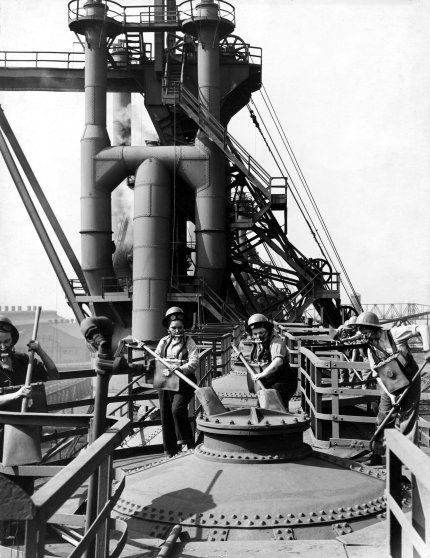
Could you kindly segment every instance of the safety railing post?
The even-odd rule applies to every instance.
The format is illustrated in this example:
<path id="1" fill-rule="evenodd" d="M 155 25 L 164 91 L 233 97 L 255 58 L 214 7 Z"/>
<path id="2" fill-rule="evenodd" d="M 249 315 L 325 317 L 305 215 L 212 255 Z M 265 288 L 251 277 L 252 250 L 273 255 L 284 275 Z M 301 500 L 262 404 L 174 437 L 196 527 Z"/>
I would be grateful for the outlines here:
<path id="1" fill-rule="evenodd" d="M 129 398 L 127 404 L 127 411 L 128 419 L 132 422 L 133 422 L 134 416 L 134 405 L 132 395 L 133 391 L 132 384 L 133 379 L 133 375 L 130 371 L 127 376 L 127 382 L 128 386 L 127 390 L 127 394 Z"/>
<path id="2" fill-rule="evenodd" d="M 401 483 L 401 477 L 402 465 L 401 461 L 395 453 L 388 447 L 387 452 L 386 468 L 387 474 L 387 492 L 395 501 L 400 508 L 402 506 Z M 402 554 L 402 530 L 399 521 L 393 512 L 389 508 L 387 517 L 388 523 L 389 555 L 393 558 L 401 558 Z"/>
<path id="3" fill-rule="evenodd" d="M 331 429 L 333 438 L 340 438 L 340 425 L 338 419 L 340 413 L 339 390 L 339 376 L 338 372 L 336 368 L 331 368 L 331 387 L 338 392 L 336 393 L 331 393 L 331 413 L 333 417 L 332 422 L 332 427 Z"/>
<path id="4" fill-rule="evenodd" d="M 321 368 L 313 364 L 312 363 L 313 375 L 313 386 L 317 388 L 321 387 L 322 383 L 322 379 Z M 314 393 L 315 409 L 318 414 L 323 413 L 323 398 L 322 394 L 315 389 Z M 315 435 L 318 440 L 323 439 L 323 422 L 316 416 L 315 427 Z"/>
<path id="5" fill-rule="evenodd" d="M 46 522 L 41 520 L 39 512 L 35 517 L 25 522 L 25 533 L 24 554 L 25 558 L 44 558 L 45 554 L 44 548 L 45 536 L 45 530 Z"/>
<path id="6" fill-rule="evenodd" d="M 98 493 L 97 512 L 100 513 L 107 502 L 108 502 L 111 495 L 112 471 L 112 459 L 110 456 L 100 465 L 98 475 L 99 480 L 98 489 Z M 96 556 L 102 558 L 107 558 L 109 553 L 108 542 L 110 537 L 109 522 L 110 518 L 107 516 L 99 530 L 96 536 L 96 542 L 95 546 L 96 550 Z"/>

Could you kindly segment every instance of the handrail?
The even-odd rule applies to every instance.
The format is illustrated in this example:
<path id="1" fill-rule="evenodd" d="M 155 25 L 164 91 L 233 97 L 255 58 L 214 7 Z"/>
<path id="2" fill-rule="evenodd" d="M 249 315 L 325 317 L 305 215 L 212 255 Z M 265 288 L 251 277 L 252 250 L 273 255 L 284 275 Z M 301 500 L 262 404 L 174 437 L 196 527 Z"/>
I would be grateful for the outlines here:
<path id="1" fill-rule="evenodd" d="M 179 27 L 179 13 L 178 9 L 168 9 L 164 6 L 150 5 L 144 5 L 124 6 L 113 0 L 106 0 L 104 16 L 125 26 L 142 25 L 171 24 L 172 27 Z M 68 23 L 87 18 L 86 0 L 71 0 L 68 5 Z"/>
<path id="2" fill-rule="evenodd" d="M 182 107 L 188 114 L 217 144 L 224 152 L 246 175 L 253 184 L 270 200 L 271 184 L 271 178 L 269 174 L 227 131 L 219 122 L 194 96 L 183 84 L 179 93 L 179 102 Z M 232 151 L 235 150 L 239 155 Z"/>
<path id="3" fill-rule="evenodd" d="M 71 0 L 68 4 L 68 20 L 70 24 L 70 22 L 85 18 L 87 17 L 87 10 L 85 6 L 87 4 L 86 0 Z M 104 6 L 104 17 L 112 19 L 118 21 L 123 21 L 125 16 L 124 15 L 124 7 L 119 3 L 112 0 L 108 0 Z"/>
<path id="4" fill-rule="evenodd" d="M 52 69 L 83 70 L 85 65 L 85 52 L 63 51 L 6 51 L 0 50 L 0 68 L 23 68 Z M 141 54 L 146 61 L 153 59 L 151 43 L 143 43 L 145 49 L 143 53 L 136 49 L 128 49 L 129 56 L 125 65 L 121 64 L 117 64 L 116 69 L 129 69 L 142 64 Z"/>
<path id="5" fill-rule="evenodd" d="M 374 389 L 372 382 L 366 387 L 366 378 L 357 382 L 341 382 L 341 374 L 343 370 L 351 372 L 356 371 L 368 372 L 369 368 L 368 362 L 360 362 L 341 360 L 343 354 L 338 351 L 319 352 L 302 346 L 302 343 L 320 342 L 324 348 L 324 343 L 331 345 L 332 341 L 325 331 L 314 331 L 308 328 L 307 335 L 294 335 L 288 329 L 288 324 L 278 324 L 279 332 L 286 340 L 292 368 L 297 369 L 299 377 L 299 386 L 302 410 L 311 417 L 311 428 L 315 444 L 324 447 L 328 447 L 332 444 L 349 444 L 348 432 L 343 425 L 351 422 L 359 424 L 375 424 L 376 416 L 365 416 L 360 412 L 355 412 L 347 409 L 363 403 L 369 406 L 372 401 L 380 397 L 379 389 Z M 369 440 L 365 439 L 357 443 L 363 447 L 369 444 Z M 342 402 L 347 402 L 348 406 L 343 410 Z M 327 421 L 331 427 L 327 431 Z"/>
<path id="6" fill-rule="evenodd" d="M 16 510 L 14 519 L 25 519 L 27 524 L 23 555 L 27 558 L 43 558 L 45 554 L 46 523 L 58 523 L 68 525 L 85 525 L 86 534 L 69 556 L 75 558 L 80 557 L 93 539 L 101 534 L 106 535 L 100 543 L 101 552 L 100 556 L 107 556 L 106 542 L 110 539 L 109 530 L 113 527 L 121 532 L 120 540 L 116 540 L 112 555 L 119 555 L 126 543 L 127 524 L 118 520 L 111 520 L 110 514 L 124 487 L 125 481 L 125 472 L 118 470 L 116 474 L 117 485 L 112 493 L 110 488 L 112 473 L 112 455 L 114 450 L 130 432 L 130 421 L 126 419 L 115 420 L 109 419 L 111 427 L 98 438 L 65 467 L 40 466 L 36 465 L 19 467 L 13 473 L 5 469 L 6 474 L 19 474 L 20 469 L 32 469 L 33 475 L 38 472 L 38 466 L 45 470 L 52 468 L 54 473 L 49 480 L 38 489 L 33 495 L 28 497 L 31 504 L 31 513 L 21 518 Z M 98 475 L 101 488 L 98 514 L 91 526 L 87 524 L 83 515 L 55 514 L 66 501 L 94 474 Z M 81 424 L 83 420 L 90 421 L 91 415 L 63 415 L 54 418 L 70 424 Z M 49 416 L 48 414 L 34 413 L 26 413 L 20 417 L 28 424 L 38 424 Z M 10 414 L 8 422 L 12 424 L 25 424 L 17 418 L 20 413 L 2 413 L 0 421 Z M 47 476 L 45 471 L 41 476 Z M 24 512 L 28 514 L 28 509 Z"/>
<path id="7" fill-rule="evenodd" d="M 6 51 L 0 50 L 0 67 L 12 67 L 51 68 L 82 69 L 85 63 L 85 52 L 55 51 Z M 32 64 L 24 67 L 22 63 Z"/>
<path id="8" fill-rule="evenodd" d="M 122 417 L 116 424 L 110 427 L 108 431 L 92 442 L 88 448 L 81 453 L 58 474 L 41 487 L 33 496 L 33 501 L 36 507 L 46 515 L 46 517 L 50 517 L 62 504 L 66 500 L 81 486 L 83 479 L 87 479 L 103 461 L 104 457 L 111 452 L 121 443 L 128 433 L 130 429 L 130 420 Z"/>
<path id="9" fill-rule="evenodd" d="M 192 283 L 186 282 L 185 284 L 177 283 L 175 286 L 178 292 L 185 292 L 181 287 L 192 287 L 195 293 L 200 294 L 220 312 L 222 316 L 223 316 L 234 322 L 240 322 L 244 319 L 229 306 L 226 303 L 207 283 L 202 277 L 194 277 L 184 276 L 184 279 L 192 279 Z"/>
<path id="10" fill-rule="evenodd" d="M 181 15 L 181 19 L 194 19 L 199 17 L 199 10 L 197 9 L 201 4 L 201 0 L 185 0 L 178 5 L 178 11 Z M 235 25 L 235 9 L 233 5 L 228 2 L 224 0 L 215 0 L 214 3 L 218 5 L 218 13 L 220 19 L 224 19 Z M 185 6 L 190 6 L 186 11 Z"/>
<path id="11" fill-rule="evenodd" d="M 389 555 L 395 558 L 399 558 L 406 555 L 429 556 L 430 540 L 429 526 L 430 522 L 430 508 L 428 504 L 430 500 L 430 459 L 409 440 L 399 432 L 394 429 L 388 429 L 385 433 L 387 464 L 387 484 L 386 497 L 389 540 Z M 412 518 L 408 517 L 402 508 L 402 492 L 401 488 L 402 466 L 409 470 L 412 476 Z"/>

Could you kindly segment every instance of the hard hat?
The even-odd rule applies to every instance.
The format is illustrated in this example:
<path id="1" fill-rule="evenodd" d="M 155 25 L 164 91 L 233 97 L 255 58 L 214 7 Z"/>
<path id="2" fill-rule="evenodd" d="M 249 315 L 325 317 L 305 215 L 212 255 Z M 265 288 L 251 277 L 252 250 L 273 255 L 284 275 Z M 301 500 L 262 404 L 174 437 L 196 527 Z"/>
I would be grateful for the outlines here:
<path id="1" fill-rule="evenodd" d="M 356 316 L 353 316 L 346 320 L 343 326 L 346 329 L 352 329 L 356 326 L 356 322 L 357 318 Z"/>
<path id="2" fill-rule="evenodd" d="M 381 329 L 382 325 L 380 324 L 378 316 L 374 313 L 373 312 L 365 311 L 360 314 L 357 318 L 356 322 L 356 326 L 366 326 Z"/>
<path id="3" fill-rule="evenodd" d="M 12 344 L 15 345 L 19 339 L 19 335 L 18 331 L 11 321 L 7 316 L 1 315 L 0 316 L 0 331 L 4 332 L 11 333 L 12 340 Z"/>
<path id="4" fill-rule="evenodd" d="M 251 326 L 260 325 L 264 327 L 268 330 L 272 330 L 274 326 L 273 325 L 268 319 L 265 315 L 258 313 L 251 315 L 247 323 L 246 329 L 248 333 L 251 331 Z"/>
<path id="5" fill-rule="evenodd" d="M 167 328 L 169 326 L 170 322 L 176 319 L 184 320 L 184 311 L 179 307 L 171 307 L 166 311 L 165 316 L 162 321 L 163 326 Z"/>

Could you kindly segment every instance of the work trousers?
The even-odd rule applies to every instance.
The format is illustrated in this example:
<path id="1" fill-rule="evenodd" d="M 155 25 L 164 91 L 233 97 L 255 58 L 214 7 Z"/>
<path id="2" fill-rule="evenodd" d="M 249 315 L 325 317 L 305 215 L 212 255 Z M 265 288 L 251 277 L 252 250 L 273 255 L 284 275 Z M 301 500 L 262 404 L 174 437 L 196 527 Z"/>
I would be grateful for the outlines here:
<path id="1" fill-rule="evenodd" d="M 398 417 L 400 432 L 416 445 L 418 441 L 418 424 L 419 406 L 421 391 L 421 378 L 419 374 L 411 385 L 404 389 L 409 389 L 401 403 L 397 414 L 393 413 L 383 429 L 393 428 Z M 391 400 L 385 392 L 382 392 L 380 400 L 379 409 L 376 422 L 376 428 L 380 425 L 393 407 Z M 382 442 L 382 438 L 383 432 L 380 433 L 379 439 L 375 440 L 375 452 L 381 455 L 385 454 L 385 448 Z"/>
<path id="2" fill-rule="evenodd" d="M 188 415 L 188 406 L 194 394 L 194 389 L 181 379 L 179 380 L 179 392 L 164 390 L 159 390 L 160 413 L 161 417 L 164 450 L 166 453 L 173 454 L 177 452 L 179 444 L 183 444 L 192 445 L 194 441 L 192 430 Z M 195 375 L 189 377 L 193 382 L 198 383 Z"/>

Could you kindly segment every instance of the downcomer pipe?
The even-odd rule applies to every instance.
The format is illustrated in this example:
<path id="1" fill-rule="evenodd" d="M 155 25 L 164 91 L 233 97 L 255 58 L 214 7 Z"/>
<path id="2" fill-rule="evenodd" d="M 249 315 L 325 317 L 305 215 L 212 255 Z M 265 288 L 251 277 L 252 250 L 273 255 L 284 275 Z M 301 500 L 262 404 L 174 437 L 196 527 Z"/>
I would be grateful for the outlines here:
<path id="1" fill-rule="evenodd" d="M 196 141 L 196 146 L 200 146 L 208 152 L 210 162 L 209 173 L 206 184 L 201 184 L 196 190 L 196 258 L 197 272 L 215 291 L 219 293 L 224 277 L 226 265 L 226 214 L 225 207 L 226 203 L 225 184 L 225 156 L 215 144 L 207 139 L 206 135 L 199 132 Z M 196 8 L 196 24 L 198 44 L 198 81 L 199 101 L 218 122 L 220 119 L 220 88 L 219 65 L 219 27 L 220 23 L 219 4 L 211 0 L 202 0 Z"/>
<path id="2" fill-rule="evenodd" d="M 96 174 L 98 187 L 109 191 L 128 174 L 132 174 L 141 161 L 155 156 L 172 172 L 176 172 L 196 193 L 196 238 L 197 266 L 196 275 L 204 279 L 208 285 L 218 292 L 224 276 L 226 265 L 226 230 L 224 178 L 225 163 L 223 154 L 216 147 L 212 148 L 202 141 L 196 139 L 196 146 L 122 147 L 112 147 L 104 150 L 96 156 Z"/>
<path id="3" fill-rule="evenodd" d="M 106 128 L 107 56 L 107 49 L 106 28 L 103 22 L 105 15 L 106 6 L 98 2 L 87 2 L 86 7 L 88 18 L 85 24 L 85 126 L 81 144 L 81 244 L 82 268 L 92 295 L 100 295 L 102 291 L 102 277 L 113 277 L 112 256 L 111 203 L 111 192 L 97 188 L 94 179 L 94 156 L 110 144 Z"/>
<path id="4" fill-rule="evenodd" d="M 136 174 L 134 191 L 133 246 L 133 299 L 132 332 L 133 337 L 145 340 L 157 340 L 165 333 L 162 325 L 168 288 L 169 274 L 171 195 L 171 181 L 166 167 L 155 157 L 149 157 L 139 167 Z"/>

